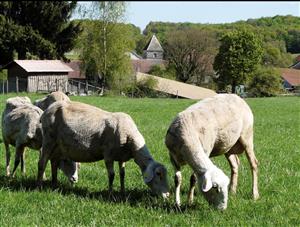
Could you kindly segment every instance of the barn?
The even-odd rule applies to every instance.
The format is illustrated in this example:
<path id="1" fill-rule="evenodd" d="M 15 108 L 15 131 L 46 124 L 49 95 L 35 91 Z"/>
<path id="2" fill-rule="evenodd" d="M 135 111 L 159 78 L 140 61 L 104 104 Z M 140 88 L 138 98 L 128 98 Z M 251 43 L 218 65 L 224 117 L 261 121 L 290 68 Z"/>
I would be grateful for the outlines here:
<path id="1" fill-rule="evenodd" d="M 57 91 L 59 90 L 64 92 L 68 92 L 68 74 L 74 70 L 68 66 L 60 60 L 14 60 L 2 68 L 7 69 L 7 74 L 8 80 L 3 84 L 0 87 L 1 92 L 46 92 Z"/>

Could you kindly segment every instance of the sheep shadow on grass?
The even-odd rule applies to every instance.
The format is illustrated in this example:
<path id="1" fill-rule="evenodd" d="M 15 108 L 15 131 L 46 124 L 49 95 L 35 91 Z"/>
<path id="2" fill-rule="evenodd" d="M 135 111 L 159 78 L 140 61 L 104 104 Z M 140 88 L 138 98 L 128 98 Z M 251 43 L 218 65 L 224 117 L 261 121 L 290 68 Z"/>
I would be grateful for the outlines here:
<path id="1" fill-rule="evenodd" d="M 59 182 L 57 187 L 53 188 L 50 180 L 44 180 L 42 188 L 40 189 L 36 187 L 36 178 L 32 177 L 18 177 L 14 178 L 0 175 L 0 188 L 11 191 L 23 191 L 21 192 L 42 190 L 50 191 L 61 194 L 66 196 L 70 195 L 74 195 L 77 197 L 93 200 L 97 200 L 109 203 L 113 203 L 118 204 L 124 203 L 129 205 L 132 207 L 142 206 L 146 209 L 157 210 L 162 210 L 169 213 L 184 213 L 190 210 L 194 210 L 199 209 L 196 205 L 184 205 L 180 208 L 176 207 L 172 198 L 167 201 L 163 201 L 163 199 L 152 195 L 149 189 L 127 189 L 124 196 L 118 191 L 114 191 L 110 194 L 107 189 L 102 190 L 98 191 L 93 191 L 87 187 L 81 186 L 72 185 L 64 183 Z"/>

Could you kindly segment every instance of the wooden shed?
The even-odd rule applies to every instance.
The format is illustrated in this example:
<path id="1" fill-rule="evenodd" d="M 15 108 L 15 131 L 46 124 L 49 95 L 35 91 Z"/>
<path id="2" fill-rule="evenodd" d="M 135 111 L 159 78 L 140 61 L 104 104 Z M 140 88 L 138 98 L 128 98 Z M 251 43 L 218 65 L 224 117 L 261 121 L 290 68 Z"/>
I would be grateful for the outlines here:
<path id="1" fill-rule="evenodd" d="M 8 79 L 5 85 L 0 86 L 1 92 L 4 88 L 8 92 L 45 92 L 58 91 L 68 92 L 68 73 L 73 71 L 72 69 L 60 60 L 14 60 L 5 66 L 4 69 L 7 69 L 8 73 Z"/>

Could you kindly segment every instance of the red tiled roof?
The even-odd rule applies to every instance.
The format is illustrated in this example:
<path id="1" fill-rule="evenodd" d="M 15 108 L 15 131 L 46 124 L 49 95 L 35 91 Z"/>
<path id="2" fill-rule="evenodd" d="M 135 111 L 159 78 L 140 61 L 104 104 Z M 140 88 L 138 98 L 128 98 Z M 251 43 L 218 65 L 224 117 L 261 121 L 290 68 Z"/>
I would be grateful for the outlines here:
<path id="1" fill-rule="evenodd" d="M 157 65 L 166 64 L 167 62 L 168 61 L 157 59 L 144 59 L 134 60 L 132 59 L 131 61 L 135 72 L 147 73 L 148 72 L 151 70 L 152 66 Z"/>
<path id="2" fill-rule="evenodd" d="M 280 68 L 281 74 L 282 72 L 282 77 L 290 84 L 293 86 L 300 86 L 300 70 L 287 68 Z"/>
<path id="3" fill-rule="evenodd" d="M 67 63 L 64 63 L 68 66 L 73 69 L 73 71 L 68 73 L 68 78 L 73 79 L 86 79 L 86 77 L 85 73 L 80 71 L 80 66 L 82 62 L 78 60 L 74 60 L 72 61 L 71 61 Z"/>

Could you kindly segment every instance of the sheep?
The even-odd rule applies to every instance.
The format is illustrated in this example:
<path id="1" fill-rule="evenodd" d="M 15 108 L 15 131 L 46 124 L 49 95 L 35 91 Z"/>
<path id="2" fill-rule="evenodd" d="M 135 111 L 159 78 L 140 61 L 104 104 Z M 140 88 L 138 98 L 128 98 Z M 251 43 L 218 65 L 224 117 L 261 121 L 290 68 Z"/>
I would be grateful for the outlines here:
<path id="1" fill-rule="evenodd" d="M 57 101 L 70 101 L 70 98 L 62 92 L 60 91 L 55 91 L 43 98 L 35 101 L 34 104 L 35 105 L 44 111 L 45 110 L 53 103 Z"/>
<path id="2" fill-rule="evenodd" d="M 182 166 L 186 164 L 190 165 L 194 172 L 191 176 L 190 181 L 190 189 L 188 195 L 188 200 L 190 204 L 193 202 L 193 197 L 195 185 L 197 180 L 199 188 L 207 201 L 212 205 L 218 209 L 223 210 L 227 208 L 229 178 L 224 173 L 222 170 L 215 166 L 209 158 L 224 154 L 230 164 L 231 170 L 230 190 L 234 193 L 236 192 L 238 173 L 239 160 L 236 154 L 240 154 L 245 150 L 246 155 L 250 164 L 252 171 L 252 193 L 255 200 L 259 198 L 257 178 L 257 171 L 258 162 L 255 156 L 253 148 L 253 115 L 250 108 L 244 100 L 234 94 L 217 94 L 219 95 L 202 100 L 179 113 L 172 122 L 168 129 L 165 139 L 165 143 L 168 149 L 171 162 L 175 169 L 175 188 L 176 205 L 180 207 L 180 187 L 182 182 L 182 178 L 180 170 Z"/>
<path id="3" fill-rule="evenodd" d="M 10 177 L 10 152 L 9 145 L 12 145 L 16 147 L 16 154 L 14 166 L 12 176 L 15 176 L 15 172 L 21 160 L 21 170 L 23 175 L 25 175 L 25 165 L 24 150 L 26 146 L 33 149 L 40 150 L 42 143 L 42 130 L 40 120 L 40 116 L 42 115 L 43 111 L 39 108 L 33 105 L 28 97 L 15 97 L 13 98 L 9 98 L 6 103 L 6 107 L 2 115 L 2 131 L 3 141 L 5 145 L 6 153 L 6 175 Z M 61 160 L 59 166 L 65 174 L 72 182 L 76 182 L 78 179 L 77 167 L 76 164 L 69 160 Z"/>
<path id="4" fill-rule="evenodd" d="M 20 107 L 18 106 L 22 106 L 26 104 L 31 104 L 31 102 L 30 98 L 26 96 L 22 97 L 17 96 L 15 97 L 9 98 L 6 100 L 6 104 L 5 108 L 6 112 L 8 112 L 15 108 Z"/>
<path id="5" fill-rule="evenodd" d="M 60 157 L 69 158 L 77 162 L 94 162 L 105 159 L 104 160 L 108 174 L 109 186 L 109 194 L 111 194 L 115 174 L 113 165 L 114 161 L 119 161 L 119 170 L 121 190 L 121 194 L 125 196 L 125 187 L 124 183 L 125 173 L 125 162 L 133 158 L 141 170 L 145 184 L 149 186 L 154 194 L 161 195 L 166 199 L 169 195 L 169 190 L 167 178 L 167 170 L 163 165 L 155 161 L 149 152 L 144 139 L 133 120 L 129 115 L 120 112 L 114 113 L 108 112 L 90 105 L 78 102 L 56 102 L 49 107 L 43 114 L 41 118 L 43 133 L 42 155 L 39 162 L 37 184 L 40 188 L 42 184 L 42 176 L 48 160 L 51 159 L 52 170 L 52 180 L 53 184 L 57 184 L 56 173 L 56 161 L 53 157 Z"/>

